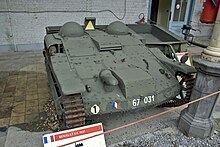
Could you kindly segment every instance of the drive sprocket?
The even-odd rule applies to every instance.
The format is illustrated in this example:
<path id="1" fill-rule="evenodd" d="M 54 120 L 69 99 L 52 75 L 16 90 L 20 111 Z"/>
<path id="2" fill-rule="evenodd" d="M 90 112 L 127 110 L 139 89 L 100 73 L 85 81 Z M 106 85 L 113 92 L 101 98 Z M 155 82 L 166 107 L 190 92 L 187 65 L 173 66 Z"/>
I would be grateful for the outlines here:
<path id="1" fill-rule="evenodd" d="M 190 100 L 190 98 L 192 91 L 195 81 L 194 75 L 190 74 L 178 73 L 176 77 L 178 78 L 178 76 L 182 78 L 181 79 L 179 82 L 181 86 L 180 95 L 179 93 L 180 97 L 181 98 L 178 98 L 176 97 L 171 100 L 160 105 L 159 107 L 176 107 L 184 104 L 189 102 Z"/>

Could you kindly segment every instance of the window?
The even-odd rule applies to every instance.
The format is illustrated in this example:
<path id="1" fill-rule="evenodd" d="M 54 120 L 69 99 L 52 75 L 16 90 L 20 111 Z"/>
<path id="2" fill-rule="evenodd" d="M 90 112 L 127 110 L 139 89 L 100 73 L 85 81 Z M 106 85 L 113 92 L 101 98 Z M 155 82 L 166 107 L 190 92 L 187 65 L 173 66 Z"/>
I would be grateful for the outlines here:
<path id="1" fill-rule="evenodd" d="M 174 16 L 173 20 L 176 21 L 184 21 L 185 17 L 185 16 L 187 5 L 188 0 L 176 0 L 174 12 Z"/>

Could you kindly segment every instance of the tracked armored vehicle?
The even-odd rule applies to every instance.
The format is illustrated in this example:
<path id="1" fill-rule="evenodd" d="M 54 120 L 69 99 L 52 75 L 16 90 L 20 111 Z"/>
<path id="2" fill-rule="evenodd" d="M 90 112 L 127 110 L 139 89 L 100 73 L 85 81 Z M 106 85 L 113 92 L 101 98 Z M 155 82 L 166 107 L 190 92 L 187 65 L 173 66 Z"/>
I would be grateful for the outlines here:
<path id="1" fill-rule="evenodd" d="M 195 73 L 195 69 L 174 59 L 167 57 L 167 53 L 161 51 L 161 48 L 156 46 L 150 47 L 150 43 L 146 44 L 149 35 L 144 34 L 145 30 L 143 25 L 126 25 L 121 22 L 117 21 L 108 25 L 94 26 L 94 29 L 85 30 L 86 26 L 81 26 L 77 23 L 73 22 L 69 22 L 60 27 L 47 27 L 47 34 L 44 40 L 45 46 L 44 53 L 46 66 L 53 98 L 55 103 L 56 110 L 59 117 L 63 121 L 67 128 L 71 128 L 84 125 L 87 116 L 100 115 L 118 112 L 133 110 L 140 108 L 147 108 L 164 104 L 170 104 L 174 105 L 189 100 L 193 83 L 193 79 L 192 74 Z M 176 99 L 177 94 L 181 96 L 181 99 Z M 181 81 L 176 77 L 181 76 Z M 139 29 L 143 27 L 143 32 Z M 171 49 L 171 54 L 173 53 Z"/>

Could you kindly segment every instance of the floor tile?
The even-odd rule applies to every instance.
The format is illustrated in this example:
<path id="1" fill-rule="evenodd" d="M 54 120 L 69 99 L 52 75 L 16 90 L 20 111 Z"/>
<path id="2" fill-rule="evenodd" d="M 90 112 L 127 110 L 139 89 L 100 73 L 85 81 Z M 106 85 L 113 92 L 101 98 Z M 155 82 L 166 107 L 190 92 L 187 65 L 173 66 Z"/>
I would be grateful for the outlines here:
<path id="1" fill-rule="evenodd" d="M 26 100 L 26 107 L 37 106 L 38 106 L 38 99 L 36 100 Z"/>
<path id="2" fill-rule="evenodd" d="M 8 107 L 4 106 L 1 106 L 0 111 L 0 120 L 2 118 L 6 118 L 11 116 L 12 108 L 14 107 L 10 106 Z"/>
<path id="3" fill-rule="evenodd" d="M 37 86 L 39 89 L 48 89 L 49 88 L 48 84 L 42 83 L 38 83 Z"/>
<path id="4" fill-rule="evenodd" d="M 29 114 L 25 115 L 25 123 L 29 123 L 32 122 L 40 120 L 39 119 L 39 113 L 35 113 L 33 114 Z"/>
<path id="5" fill-rule="evenodd" d="M 3 107 L 12 107 L 13 106 L 13 102 L 3 102 L 5 103 L 1 102 L 0 101 L 0 105 L 1 109 Z"/>
<path id="6" fill-rule="evenodd" d="M 24 116 L 25 114 L 25 112 L 12 111 L 11 113 L 11 117 L 18 116 Z"/>
<path id="7" fill-rule="evenodd" d="M 46 105 L 44 104 L 48 103 L 49 99 L 39 99 L 38 103 L 39 101 L 39 105 Z"/>
<path id="8" fill-rule="evenodd" d="M 2 84 L 0 86 L 0 93 L 3 93 L 5 88 L 5 86 L 6 85 Z M 1 84 L 1 80 L 0 82 Z"/>
<path id="9" fill-rule="evenodd" d="M 38 99 L 50 99 L 51 95 L 48 93 L 44 93 L 46 94 L 40 93 L 42 94 L 38 94 Z"/>
<path id="10" fill-rule="evenodd" d="M 12 103 L 14 99 L 14 97 L 2 97 L 1 103 L 6 103 L 11 102 Z"/>
<path id="11" fill-rule="evenodd" d="M 26 112 L 24 113 L 29 114 L 38 113 L 39 111 L 38 110 L 38 106 L 33 106 L 35 107 L 32 106 L 28 106 L 30 107 L 26 107 Z"/>
<path id="12" fill-rule="evenodd" d="M 17 80 L 8 80 L 6 84 L 6 87 L 9 87 L 17 84 Z"/>
<path id="13" fill-rule="evenodd" d="M 48 88 L 38 88 L 37 91 L 38 89 L 38 94 L 48 94 L 49 92 Z"/>
<path id="14" fill-rule="evenodd" d="M 25 122 L 24 119 L 25 121 L 24 116 L 24 115 L 20 116 L 12 116 L 10 120 L 10 125 L 21 124 Z"/>
<path id="15" fill-rule="evenodd" d="M 36 90 L 34 91 L 35 90 L 27 91 L 26 89 L 26 95 L 38 95 Z"/>
<path id="16" fill-rule="evenodd" d="M 25 111 L 25 101 L 23 102 L 14 102 L 12 111 L 19 114 L 20 113 L 24 113 Z"/>
<path id="17" fill-rule="evenodd" d="M 15 96 L 14 98 L 14 102 L 24 102 L 26 99 L 26 95 L 21 95 L 19 96 Z"/>
<path id="18" fill-rule="evenodd" d="M 38 99 L 38 95 L 37 94 L 31 95 L 27 94 L 26 96 L 26 100 L 31 100 Z"/>
<path id="19" fill-rule="evenodd" d="M 7 87 L 7 84 L 4 90 L 5 93 L 11 92 L 15 93 L 16 89 L 16 85 L 11 85 Z"/>
<path id="20" fill-rule="evenodd" d="M 4 118 L 0 119 L 0 127 L 5 127 L 9 125 L 10 118 Z"/>
<path id="21" fill-rule="evenodd" d="M 16 94 L 12 92 L 8 92 L 6 93 L 4 92 L 2 96 L 3 98 L 6 97 L 12 97 Z"/>
<path id="22" fill-rule="evenodd" d="M 26 85 L 17 85 L 16 89 L 16 93 L 18 91 L 25 91 L 26 93 Z"/>
<path id="23" fill-rule="evenodd" d="M 25 96 L 26 95 L 26 91 L 24 90 L 16 90 L 15 96 Z"/>

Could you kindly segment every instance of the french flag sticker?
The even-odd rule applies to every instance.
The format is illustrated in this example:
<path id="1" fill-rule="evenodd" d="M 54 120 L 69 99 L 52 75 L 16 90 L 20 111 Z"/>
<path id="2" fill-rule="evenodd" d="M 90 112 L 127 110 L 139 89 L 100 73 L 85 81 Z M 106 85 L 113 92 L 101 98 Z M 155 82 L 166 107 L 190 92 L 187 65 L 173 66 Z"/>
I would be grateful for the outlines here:
<path id="1" fill-rule="evenodd" d="M 112 108 L 119 109 L 121 108 L 120 104 L 116 102 L 113 102 L 112 104 Z"/>
<path id="2" fill-rule="evenodd" d="M 51 143 L 49 142 L 54 142 L 54 136 L 47 136 L 43 138 L 44 144 Z"/>

